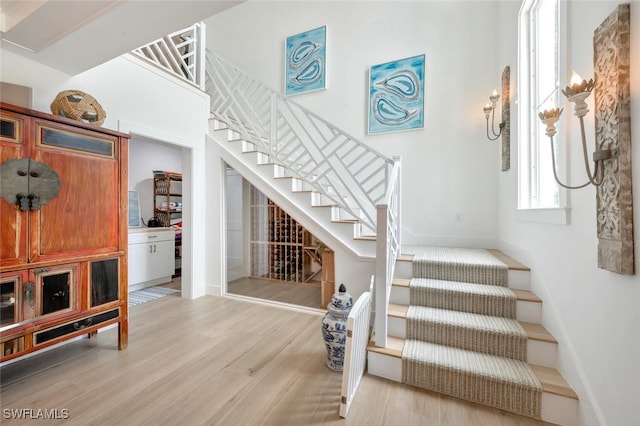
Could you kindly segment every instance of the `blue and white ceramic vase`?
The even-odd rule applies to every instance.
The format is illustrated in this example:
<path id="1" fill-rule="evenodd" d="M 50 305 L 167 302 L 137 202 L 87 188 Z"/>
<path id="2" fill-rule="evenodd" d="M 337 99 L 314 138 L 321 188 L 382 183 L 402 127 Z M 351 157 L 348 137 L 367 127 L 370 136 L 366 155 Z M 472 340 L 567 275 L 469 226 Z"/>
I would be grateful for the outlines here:
<path id="1" fill-rule="evenodd" d="M 339 292 L 332 295 L 331 301 L 327 306 L 328 311 L 323 318 L 322 323 L 322 331 L 325 344 L 327 351 L 327 357 L 325 361 L 326 366 L 331 370 L 335 372 L 343 372 L 346 337 L 347 317 L 353 305 L 353 298 L 346 290 L 345 284 L 341 284 L 339 288 Z"/>

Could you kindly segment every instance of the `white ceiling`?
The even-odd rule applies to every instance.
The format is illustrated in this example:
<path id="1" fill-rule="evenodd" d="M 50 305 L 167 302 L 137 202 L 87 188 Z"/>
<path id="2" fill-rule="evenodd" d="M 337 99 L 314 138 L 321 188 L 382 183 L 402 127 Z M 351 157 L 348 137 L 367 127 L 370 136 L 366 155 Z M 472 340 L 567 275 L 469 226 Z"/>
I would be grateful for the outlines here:
<path id="1" fill-rule="evenodd" d="M 80 73 L 173 32 L 189 26 L 245 1 L 193 0 L 54 0 L 0 0 L 0 33 L 2 48 L 72 75 Z"/>

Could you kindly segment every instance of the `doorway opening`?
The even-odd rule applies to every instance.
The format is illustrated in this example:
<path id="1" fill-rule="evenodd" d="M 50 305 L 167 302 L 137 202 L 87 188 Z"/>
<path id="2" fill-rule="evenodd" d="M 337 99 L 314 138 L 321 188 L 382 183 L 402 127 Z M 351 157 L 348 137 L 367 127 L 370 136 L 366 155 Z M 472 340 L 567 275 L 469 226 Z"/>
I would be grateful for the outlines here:
<path id="1" fill-rule="evenodd" d="M 175 236 L 172 247 L 167 254 L 175 264 L 168 276 L 170 280 L 162 280 L 154 285 L 165 287 L 180 291 L 186 294 L 191 293 L 187 290 L 191 285 L 188 279 L 183 281 L 183 276 L 191 277 L 191 274 L 182 274 L 183 267 L 188 268 L 189 264 L 183 263 L 182 248 L 190 243 L 189 238 L 190 233 L 186 233 L 183 240 L 182 216 L 183 206 L 188 210 L 188 203 L 183 203 L 182 190 L 183 186 L 182 177 L 183 170 L 190 168 L 189 153 L 187 148 L 174 144 L 131 132 L 131 138 L 129 146 L 129 189 L 137 192 L 139 201 L 139 214 L 141 218 L 141 227 L 160 226 L 164 228 L 169 227 L 175 231 Z M 160 187 L 163 183 L 167 184 L 166 191 L 162 191 Z M 158 179 L 164 173 L 168 179 Z M 138 287 L 146 285 L 143 283 L 138 283 Z M 185 180 L 184 187 L 190 183 Z"/>

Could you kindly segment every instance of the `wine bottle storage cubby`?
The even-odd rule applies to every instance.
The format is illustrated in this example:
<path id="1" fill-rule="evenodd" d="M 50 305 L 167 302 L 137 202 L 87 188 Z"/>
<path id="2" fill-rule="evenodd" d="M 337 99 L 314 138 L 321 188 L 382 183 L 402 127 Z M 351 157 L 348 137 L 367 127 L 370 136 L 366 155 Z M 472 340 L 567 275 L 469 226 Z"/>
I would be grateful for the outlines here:
<path id="1" fill-rule="evenodd" d="M 252 186 L 251 191 L 251 276 L 257 278 L 263 278 L 298 283 L 309 283 L 321 270 L 321 257 L 317 255 L 318 244 L 313 235 L 281 208 L 257 189 Z"/>

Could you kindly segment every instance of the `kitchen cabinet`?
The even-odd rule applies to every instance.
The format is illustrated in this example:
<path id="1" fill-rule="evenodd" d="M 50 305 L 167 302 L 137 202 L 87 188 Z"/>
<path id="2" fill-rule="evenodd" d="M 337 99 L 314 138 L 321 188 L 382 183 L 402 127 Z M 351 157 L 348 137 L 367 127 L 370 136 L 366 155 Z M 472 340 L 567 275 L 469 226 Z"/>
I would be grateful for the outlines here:
<path id="1" fill-rule="evenodd" d="M 129 292 L 147 287 L 170 282 L 175 271 L 175 231 L 171 228 L 138 228 L 129 230 Z"/>

